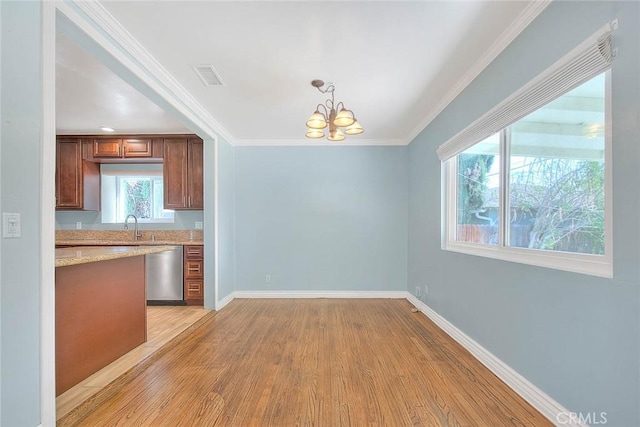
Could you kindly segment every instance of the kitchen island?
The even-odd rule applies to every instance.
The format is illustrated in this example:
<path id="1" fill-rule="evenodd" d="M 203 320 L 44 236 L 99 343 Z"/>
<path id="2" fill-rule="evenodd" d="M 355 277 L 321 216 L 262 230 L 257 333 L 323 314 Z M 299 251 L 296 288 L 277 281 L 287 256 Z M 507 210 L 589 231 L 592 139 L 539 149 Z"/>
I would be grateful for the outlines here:
<path id="1" fill-rule="evenodd" d="M 170 249 L 162 246 L 110 246 L 106 247 L 73 247 L 56 249 L 56 326 L 56 396 L 146 341 L 146 310 L 145 255 Z"/>

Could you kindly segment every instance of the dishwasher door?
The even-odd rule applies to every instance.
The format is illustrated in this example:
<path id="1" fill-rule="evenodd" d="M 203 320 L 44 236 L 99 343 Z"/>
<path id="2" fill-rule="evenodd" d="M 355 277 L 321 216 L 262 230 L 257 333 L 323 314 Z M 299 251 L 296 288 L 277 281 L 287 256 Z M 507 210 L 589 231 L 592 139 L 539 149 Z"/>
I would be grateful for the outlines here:
<path id="1" fill-rule="evenodd" d="M 171 246 L 171 250 L 159 253 L 149 254 L 145 255 L 147 300 L 150 305 L 156 304 L 169 305 L 184 305 L 185 303 L 183 296 L 183 246 Z"/>

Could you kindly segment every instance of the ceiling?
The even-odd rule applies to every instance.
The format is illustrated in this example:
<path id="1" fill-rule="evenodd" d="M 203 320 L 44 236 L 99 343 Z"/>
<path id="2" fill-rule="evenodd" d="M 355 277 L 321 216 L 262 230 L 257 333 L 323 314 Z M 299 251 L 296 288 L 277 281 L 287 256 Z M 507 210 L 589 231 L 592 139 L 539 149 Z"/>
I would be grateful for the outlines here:
<path id="1" fill-rule="evenodd" d="M 335 83 L 335 98 L 353 111 L 365 130 L 365 134 L 347 137 L 347 142 L 374 143 L 407 143 L 447 104 L 453 89 L 458 88 L 507 28 L 530 4 L 525 1 L 358 1 L 354 2 L 264 1 L 107 1 L 102 5 L 217 121 L 236 144 L 305 143 L 306 119 L 327 98 L 309 84 L 312 79 Z M 121 133 L 176 133 L 188 131 L 181 123 L 163 111 L 64 36 L 59 35 L 57 42 L 57 133 L 101 133 L 98 126 L 111 126 Z M 212 64 L 222 80 L 223 86 L 205 86 L 191 66 L 202 64 Z"/>

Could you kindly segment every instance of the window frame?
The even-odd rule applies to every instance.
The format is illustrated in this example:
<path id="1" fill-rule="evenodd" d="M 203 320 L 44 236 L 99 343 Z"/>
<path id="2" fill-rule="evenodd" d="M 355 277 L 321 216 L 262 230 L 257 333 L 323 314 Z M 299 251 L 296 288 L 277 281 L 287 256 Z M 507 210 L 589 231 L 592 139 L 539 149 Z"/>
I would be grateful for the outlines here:
<path id="1" fill-rule="evenodd" d="M 111 200 L 114 204 L 113 209 L 101 209 L 100 220 L 102 224 L 123 224 L 122 220 L 118 218 L 119 211 L 121 207 L 120 195 L 121 191 L 121 179 L 126 178 L 133 178 L 137 177 L 163 181 L 164 186 L 164 178 L 162 169 L 146 169 L 151 165 L 129 165 L 107 164 L 108 168 L 103 168 L 104 164 L 101 167 L 101 180 L 108 178 L 113 178 L 113 190 L 108 192 L 104 185 L 101 185 L 101 203 L 103 207 L 107 200 Z M 149 219 L 143 218 L 138 218 L 138 223 L 143 224 L 171 224 L 176 222 L 175 210 L 165 209 L 162 210 L 173 211 L 173 217 L 167 218 L 153 218 Z M 152 186 L 152 200 L 153 198 L 153 188 Z M 139 166 L 145 168 L 140 170 Z"/>
<path id="2" fill-rule="evenodd" d="M 154 206 L 156 201 L 155 193 L 156 191 L 156 187 L 158 181 L 164 185 L 163 180 L 163 176 L 160 174 L 149 175 L 129 174 L 120 174 L 114 175 L 116 183 L 115 188 L 116 209 L 115 218 L 116 223 L 124 222 L 126 218 L 124 203 L 122 197 L 124 192 L 123 185 L 123 181 L 128 179 L 137 178 L 150 181 L 151 189 L 151 205 Z M 173 223 L 175 217 L 159 217 L 155 216 L 151 218 L 138 218 L 138 223 Z M 162 208 L 163 211 L 173 211 Z M 156 213 L 154 209 L 152 207 L 152 213 Z"/>
<path id="3" fill-rule="evenodd" d="M 612 168 L 612 100 L 611 69 L 605 72 L 605 128 L 604 132 L 605 202 L 604 216 L 605 224 L 605 249 L 603 255 L 588 254 L 514 247 L 506 245 L 509 229 L 506 201 L 509 189 L 509 174 L 506 167 L 510 154 L 510 146 L 502 135 L 509 133 L 501 129 L 500 148 L 500 171 L 501 169 L 499 204 L 499 245 L 489 245 L 476 243 L 460 242 L 456 240 L 457 218 L 457 204 L 458 154 L 442 162 L 443 202 L 443 218 L 442 249 L 449 251 L 560 270 L 608 278 L 613 277 L 613 249 Z"/>

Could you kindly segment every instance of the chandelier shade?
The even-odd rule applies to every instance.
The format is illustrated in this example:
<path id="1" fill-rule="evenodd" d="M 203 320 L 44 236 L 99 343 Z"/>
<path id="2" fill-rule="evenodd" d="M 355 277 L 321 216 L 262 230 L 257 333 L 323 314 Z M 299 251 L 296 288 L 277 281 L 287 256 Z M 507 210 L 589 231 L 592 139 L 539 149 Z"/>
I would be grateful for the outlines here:
<path id="1" fill-rule="evenodd" d="M 311 138 L 320 138 L 324 137 L 324 133 L 322 130 L 318 129 L 309 128 L 306 133 L 306 137 Z"/>
<path id="2" fill-rule="evenodd" d="M 337 114 L 335 119 L 334 120 L 334 124 L 337 126 L 344 127 L 352 125 L 355 121 L 352 113 L 344 108 L 342 108 L 340 112 Z"/>
<path id="3" fill-rule="evenodd" d="M 323 114 L 321 114 L 317 109 L 310 117 L 307 121 L 306 125 L 310 128 L 315 129 L 322 129 L 326 127 L 327 127 L 327 122 Z"/>
<path id="4" fill-rule="evenodd" d="M 335 129 L 335 131 L 330 132 L 330 134 L 328 138 L 328 140 L 336 142 L 339 141 L 343 141 L 345 138 L 345 136 L 343 132 L 339 129 Z"/>
<path id="5" fill-rule="evenodd" d="M 307 127 L 306 137 L 311 138 L 321 138 L 325 136 L 322 130 L 328 126 L 329 130 L 328 140 L 337 142 L 346 139 L 345 134 L 350 135 L 355 135 L 362 134 L 364 130 L 360 123 L 358 123 L 353 112 L 347 109 L 342 102 L 336 103 L 334 96 L 335 86 L 331 83 L 323 90 L 325 83 L 321 80 L 314 80 L 310 83 L 323 94 L 330 93 L 332 98 L 327 99 L 324 104 L 318 104 L 315 111 L 309 118 L 306 123 Z"/>
<path id="6" fill-rule="evenodd" d="M 355 135 L 363 133 L 364 131 L 359 122 L 355 121 L 345 129 L 345 133 L 349 135 Z"/>

